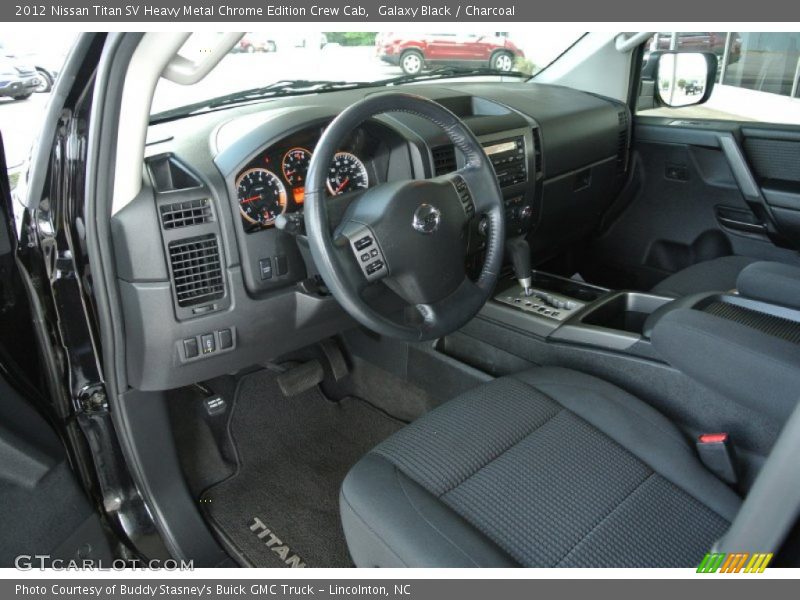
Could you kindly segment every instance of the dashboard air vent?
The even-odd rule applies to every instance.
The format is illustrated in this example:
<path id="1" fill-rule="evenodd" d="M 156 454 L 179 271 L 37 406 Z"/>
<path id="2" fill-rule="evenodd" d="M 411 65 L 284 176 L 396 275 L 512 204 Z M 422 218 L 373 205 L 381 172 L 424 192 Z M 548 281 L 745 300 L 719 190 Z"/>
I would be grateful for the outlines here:
<path id="1" fill-rule="evenodd" d="M 203 224 L 213 220 L 211 207 L 208 199 L 198 199 L 193 200 L 162 205 L 160 210 L 163 228 L 167 230 L 193 225 Z"/>
<path id="2" fill-rule="evenodd" d="M 215 235 L 206 235 L 173 242 L 169 244 L 169 253 L 177 304 L 182 307 L 194 305 L 220 298 L 224 295 L 224 282 L 217 239 Z"/>
<path id="3" fill-rule="evenodd" d="M 453 145 L 447 145 L 445 146 L 440 146 L 432 149 L 432 153 L 434 165 L 434 175 L 438 176 L 450 173 L 457 169 L 456 160 L 455 149 Z"/>
<path id="4" fill-rule="evenodd" d="M 629 115 L 627 107 L 622 107 L 618 114 L 619 127 L 617 145 L 617 157 L 616 161 L 618 174 L 624 173 L 627 169 L 628 157 L 629 135 Z"/>
<path id="5" fill-rule="evenodd" d="M 532 131 L 534 151 L 534 160 L 535 164 L 534 169 L 537 178 L 543 175 L 543 171 L 542 150 L 542 146 L 540 130 L 535 127 Z"/>

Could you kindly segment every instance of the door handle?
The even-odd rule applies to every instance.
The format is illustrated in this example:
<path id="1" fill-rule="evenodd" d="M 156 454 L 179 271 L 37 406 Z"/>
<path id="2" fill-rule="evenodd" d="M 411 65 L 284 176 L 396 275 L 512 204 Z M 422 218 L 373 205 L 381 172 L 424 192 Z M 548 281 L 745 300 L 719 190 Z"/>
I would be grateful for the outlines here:
<path id="1" fill-rule="evenodd" d="M 767 229 L 766 225 L 758 223 L 749 223 L 740 221 L 726 217 L 720 216 L 718 215 L 718 222 L 725 227 L 736 230 L 750 233 L 767 234 Z"/>
<path id="2" fill-rule="evenodd" d="M 759 222 L 755 215 L 747 211 L 720 206 L 716 207 L 716 215 L 718 223 L 724 227 L 735 230 L 755 234 L 765 235 L 769 232 L 766 224 Z"/>

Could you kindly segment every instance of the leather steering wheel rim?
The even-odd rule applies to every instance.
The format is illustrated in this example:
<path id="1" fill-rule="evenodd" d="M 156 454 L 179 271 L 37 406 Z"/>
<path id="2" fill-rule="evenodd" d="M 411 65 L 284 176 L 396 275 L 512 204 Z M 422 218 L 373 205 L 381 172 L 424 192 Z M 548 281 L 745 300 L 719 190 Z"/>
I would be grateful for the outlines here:
<path id="1" fill-rule="evenodd" d="M 491 164 L 477 138 L 455 114 L 436 102 L 417 95 L 391 92 L 371 95 L 350 106 L 339 114 L 324 131 L 313 153 L 307 176 L 304 206 L 305 225 L 312 257 L 323 280 L 345 311 L 361 324 L 382 335 L 406 341 L 421 341 L 439 338 L 460 328 L 475 316 L 489 298 L 495 286 L 502 262 L 505 231 L 503 198 Z M 345 247 L 341 226 L 332 234 L 328 216 L 326 184 L 329 166 L 340 146 L 356 127 L 365 121 L 378 115 L 393 112 L 405 112 L 427 119 L 441 128 L 465 158 L 465 165 L 453 173 L 424 181 L 432 182 L 429 191 L 418 179 L 375 187 L 396 190 L 408 202 L 415 189 L 425 190 L 431 205 L 440 205 L 444 214 L 459 219 L 455 211 L 454 194 L 459 194 L 467 220 L 485 218 L 487 223 L 484 265 L 476 281 L 465 276 L 446 297 L 438 298 L 431 302 L 410 300 L 421 319 L 416 322 L 400 323 L 377 312 L 361 296 L 362 282 L 356 281 L 359 275 L 364 276 L 365 272 L 359 270 L 359 256 L 354 247 Z M 393 275 L 391 265 L 386 264 L 388 285 Z M 413 238 L 421 243 L 433 239 L 423 237 Z M 410 218 L 407 224 L 399 223 L 400 227 L 412 227 Z M 432 269 L 431 265 L 420 265 L 420 269 Z M 362 224 L 357 217 L 351 224 Z M 448 275 L 451 271 L 442 271 L 440 275 Z M 415 235 L 402 230 L 405 236 Z M 376 236 L 375 243 L 378 247 L 380 241 Z M 419 207 L 429 205 L 420 201 Z M 433 182 L 440 186 L 433 190 Z"/>

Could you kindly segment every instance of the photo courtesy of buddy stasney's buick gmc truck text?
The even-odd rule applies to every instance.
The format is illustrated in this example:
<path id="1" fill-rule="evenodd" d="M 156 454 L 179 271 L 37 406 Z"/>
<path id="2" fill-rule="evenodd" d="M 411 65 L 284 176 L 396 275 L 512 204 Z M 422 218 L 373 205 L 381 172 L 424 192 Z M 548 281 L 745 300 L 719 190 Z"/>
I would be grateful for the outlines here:
<path id="1" fill-rule="evenodd" d="M 13 567 L 29 556 L 107 564 L 213 567 L 484 567 L 681 568 L 707 573 L 745 573 L 798 565 L 800 408 L 800 34 L 789 32 L 616 32 L 551 34 L 518 24 L 509 31 L 386 27 L 370 32 L 265 25 L 252 32 L 92 32 L 73 38 L 51 90 L 0 100 L 0 299 L 0 565 Z M 15 38 L 19 55 L 35 56 L 36 35 Z"/>
<path id="2" fill-rule="evenodd" d="M 361 584 L 350 585 L 336 584 L 272 584 L 268 583 L 250 584 L 225 583 L 221 584 L 187 584 L 183 585 L 170 583 L 152 584 L 139 584 L 111 583 L 90 585 L 57 583 L 55 584 L 15 584 L 15 594 L 20 597 L 45 595 L 94 597 L 115 596 L 157 597 L 170 596 L 214 597 L 227 596 L 311 596 L 323 592 L 333 596 L 371 595 L 376 596 L 387 596 L 392 592 L 396 595 L 411 595 L 412 584 L 383 585 Z"/>

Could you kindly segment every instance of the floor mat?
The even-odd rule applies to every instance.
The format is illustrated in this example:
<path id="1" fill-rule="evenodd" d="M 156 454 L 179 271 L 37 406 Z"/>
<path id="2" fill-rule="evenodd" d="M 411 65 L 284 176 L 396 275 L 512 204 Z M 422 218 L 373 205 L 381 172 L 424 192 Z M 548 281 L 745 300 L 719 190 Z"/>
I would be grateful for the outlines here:
<path id="1" fill-rule="evenodd" d="M 258 371 L 244 377 L 239 383 L 230 424 L 230 431 L 239 455 L 239 470 L 231 477 L 204 492 L 202 505 L 222 536 L 238 551 L 243 559 L 254 566 L 265 567 L 297 566 L 301 563 L 309 567 L 343 567 L 351 565 L 340 523 L 338 497 L 340 485 L 349 468 L 376 444 L 404 425 L 360 399 L 346 398 L 337 403 L 328 401 L 316 386 L 307 392 L 288 398 L 283 396 L 272 371 Z"/>

